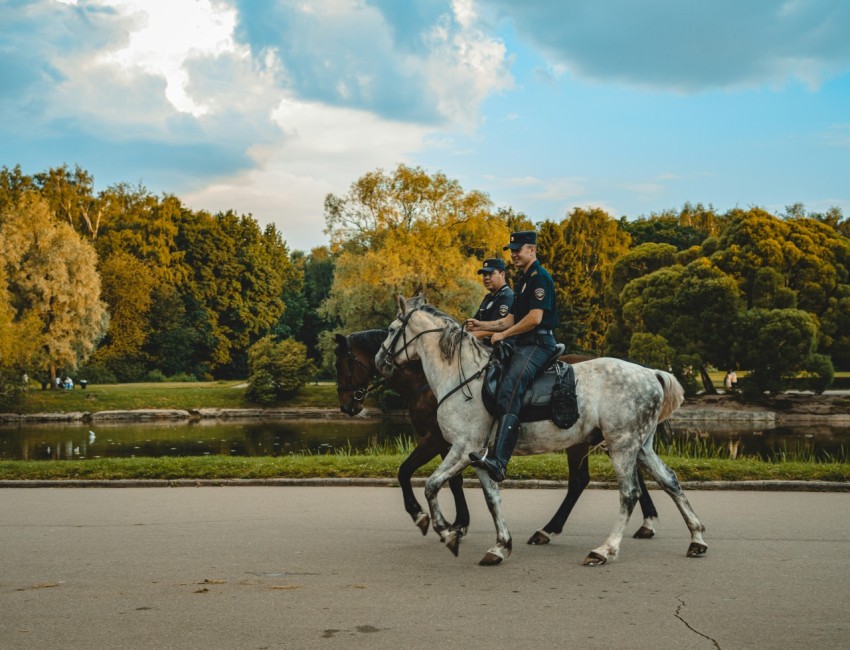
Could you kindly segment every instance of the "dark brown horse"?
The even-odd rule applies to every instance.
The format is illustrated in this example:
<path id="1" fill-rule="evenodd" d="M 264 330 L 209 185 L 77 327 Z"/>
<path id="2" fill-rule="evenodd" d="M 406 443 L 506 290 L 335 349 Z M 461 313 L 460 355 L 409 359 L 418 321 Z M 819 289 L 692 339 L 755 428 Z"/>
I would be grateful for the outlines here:
<path id="1" fill-rule="evenodd" d="M 404 500 L 405 508 L 423 534 L 427 534 L 430 518 L 415 498 L 411 483 L 413 473 L 438 455 L 445 458 L 450 446 L 443 438 L 437 420 L 437 401 L 430 389 L 418 360 L 398 369 L 385 381 L 387 386 L 400 395 L 407 405 L 412 424 L 419 439 L 415 449 L 399 468 L 398 477 Z M 337 376 L 337 388 L 341 411 L 353 416 L 361 412 L 373 378 L 378 375 L 375 357 L 387 335 L 387 330 L 366 330 L 345 336 L 336 335 L 335 364 Z M 527 543 L 535 545 L 547 544 L 553 535 L 561 533 L 571 511 L 590 481 L 588 461 L 589 442 L 567 448 L 569 476 L 567 493 L 562 503 L 550 521 L 531 536 Z M 635 538 L 651 538 L 654 534 L 654 522 L 658 513 L 638 472 L 641 494 L 639 501 L 644 519 L 643 524 L 634 535 Z M 451 528 L 465 534 L 470 518 L 463 491 L 461 475 L 456 475 L 449 482 L 456 506 L 456 518 Z M 573 365 L 594 357 L 578 355 L 563 355 L 560 359 Z M 591 440 L 592 445 L 603 441 L 600 434 L 597 440 Z"/>

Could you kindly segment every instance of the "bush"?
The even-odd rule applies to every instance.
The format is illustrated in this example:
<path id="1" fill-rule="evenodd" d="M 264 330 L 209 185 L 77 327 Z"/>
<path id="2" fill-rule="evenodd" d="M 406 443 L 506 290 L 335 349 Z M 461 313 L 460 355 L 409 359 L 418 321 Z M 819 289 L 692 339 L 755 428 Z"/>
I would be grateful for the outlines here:
<path id="1" fill-rule="evenodd" d="M 248 355 L 249 373 L 246 395 L 248 400 L 262 404 L 270 404 L 284 399 L 296 393 L 310 378 L 316 371 L 314 364 L 308 359 L 305 345 L 291 339 L 277 342 L 269 336 L 262 339 L 249 349 Z"/>
<path id="2" fill-rule="evenodd" d="M 13 369 L 0 367 L 0 409 L 14 409 L 19 403 L 22 392 L 24 387 L 21 381 L 19 372 Z"/>
<path id="3" fill-rule="evenodd" d="M 101 362 L 96 362 L 83 366 L 79 368 L 76 374 L 79 379 L 84 379 L 90 384 L 114 384 L 118 383 L 118 379 L 113 371 Z"/>
<path id="4" fill-rule="evenodd" d="M 196 382 L 197 380 L 194 374 L 182 372 L 181 373 L 177 373 L 167 378 L 167 380 L 171 382 Z"/>
<path id="5" fill-rule="evenodd" d="M 153 369 L 146 374 L 144 378 L 146 382 L 156 383 L 165 382 L 166 378 L 163 372 L 158 369 Z"/>
<path id="6" fill-rule="evenodd" d="M 807 378 L 807 388 L 818 394 L 822 394 L 833 382 L 835 374 L 834 368 L 831 360 L 829 356 L 821 354 L 813 354 L 805 369 L 809 375 Z"/>

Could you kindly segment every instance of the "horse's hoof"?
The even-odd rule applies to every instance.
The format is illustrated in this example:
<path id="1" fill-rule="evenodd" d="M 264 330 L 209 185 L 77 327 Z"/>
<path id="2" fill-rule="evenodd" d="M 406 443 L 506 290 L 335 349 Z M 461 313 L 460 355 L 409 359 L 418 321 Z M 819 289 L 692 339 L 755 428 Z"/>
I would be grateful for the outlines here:
<path id="1" fill-rule="evenodd" d="M 594 567 L 603 565 L 607 563 L 607 558 L 598 553 L 591 551 L 588 555 L 583 562 L 583 566 L 589 566 Z"/>
<path id="2" fill-rule="evenodd" d="M 459 554 L 459 547 L 461 536 L 455 531 L 450 531 L 444 540 L 446 546 L 453 554 L 456 558 Z"/>
<path id="3" fill-rule="evenodd" d="M 652 538 L 656 534 L 654 530 L 646 526 L 642 526 L 634 533 L 633 538 L 638 539 L 648 539 Z"/>
<path id="4" fill-rule="evenodd" d="M 540 529 L 531 536 L 527 542 L 527 544 L 532 545 L 542 545 L 549 544 L 551 540 L 552 534 L 548 533 L 542 529 Z"/>
<path id="5" fill-rule="evenodd" d="M 687 557 L 700 557 L 704 555 L 707 551 L 707 545 L 695 542 L 692 542 L 689 546 L 687 553 Z"/>
<path id="6" fill-rule="evenodd" d="M 423 536 L 427 535 L 430 525 L 430 519 L 429 515 L 421 511 L 414 521 L 415 525 L 419 528 Z"/>
<path id="7" fill-rule="evenodd" d="M 490 551 L 488 551 L 478 564 L 481 566 L 495 566 L 499 564 L 503 561 L 503 558 L 499 555 Z"/>

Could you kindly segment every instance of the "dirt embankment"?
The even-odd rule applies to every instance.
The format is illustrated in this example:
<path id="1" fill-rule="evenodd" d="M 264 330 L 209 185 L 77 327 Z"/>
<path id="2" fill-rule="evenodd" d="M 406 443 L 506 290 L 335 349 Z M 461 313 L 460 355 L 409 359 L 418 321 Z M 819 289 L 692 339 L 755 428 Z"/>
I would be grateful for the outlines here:
<path id="1" fill-rule="evenodd" d="M 702 395 L 687 399 L 673 417 L 677 419 L 721 419 L 784 422 L 827 422 L 835 424 L 850 424 L 850 394 L 828 394 L 820 395 L 797 393 L 789 393 L 757 403 L 744 403 L 736 395 Z"/>

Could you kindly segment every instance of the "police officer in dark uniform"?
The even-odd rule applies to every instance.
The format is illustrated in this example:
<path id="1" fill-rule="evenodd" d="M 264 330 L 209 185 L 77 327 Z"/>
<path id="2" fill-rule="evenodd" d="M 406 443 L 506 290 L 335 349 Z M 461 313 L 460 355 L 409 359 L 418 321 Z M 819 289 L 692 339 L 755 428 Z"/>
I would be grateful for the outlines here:
<path id="1" fill-rule="evenodd" d="M 505 263 L 502 259 L 496 258 L 484 259 L 483 267 L 478 270 L 478 274 L 482 275 L 482 281 L 484 286 L 488 291 L 474 317 L 466 322 L 467 329 L 483 343 L 490 346 L 490 332 L 486 331 L 481 328 L 476 328 L 476 323 L 494 321 L 505 316 L 509 313 L 514 301 L 514 292 L 506 282 Z"/>
<path id="2" fill-rule="evenodd" d="M 519 414 L 523 396 L 532 381 L 556 347 L 553 330 L 558 324 L 558 318 L 553 279 L 536 259 L 537 236 L 535 231 L 513 232 L 506 250 L 510 248 L 512 261 L 523 272 L 517 283 L 518 291 L 512 308 L 507 316 L 491 322 L 478 321 L 473 327 L 492 332 L 491 343 L 510 338 L 515 350 L 504 368 L 497 398 L 499 421 L 494 454 L 485 458 L 475 452 L 468 454 L 474 465 L 485 469 L 495 482 L 504 481 L 507 464 L 515 447 L 520 429 Z"/>

